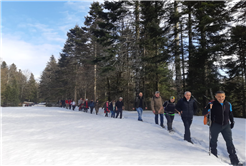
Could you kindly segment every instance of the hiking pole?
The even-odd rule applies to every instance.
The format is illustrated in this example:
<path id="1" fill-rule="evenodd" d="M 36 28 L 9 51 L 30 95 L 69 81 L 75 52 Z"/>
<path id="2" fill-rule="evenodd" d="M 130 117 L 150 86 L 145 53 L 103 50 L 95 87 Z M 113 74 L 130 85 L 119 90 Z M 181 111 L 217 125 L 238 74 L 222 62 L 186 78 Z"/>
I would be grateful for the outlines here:
<path id="1" fill-rule="evenodd" d="M 197 103 L 201 105 L 202 104 L 198 102 L 196 98 L 192 95 L 192 96 Z"/>

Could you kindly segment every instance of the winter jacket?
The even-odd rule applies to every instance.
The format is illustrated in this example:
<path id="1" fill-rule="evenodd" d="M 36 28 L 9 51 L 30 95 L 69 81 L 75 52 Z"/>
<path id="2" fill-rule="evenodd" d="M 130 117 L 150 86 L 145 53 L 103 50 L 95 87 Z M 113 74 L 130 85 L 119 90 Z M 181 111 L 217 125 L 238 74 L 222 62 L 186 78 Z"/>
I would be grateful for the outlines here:
<path id="1" fill-rule="evenodd" d="M 115 111 L 116 107 L 116 103 L 115 102 L 115 107 L 113 107 L 113 102 L 111 102 L 109 106 L 109 110 L 114 111 Z"/>
<path id="2" fill-rule="evenodd" d="M 94 104 L 95 105 L 93 101 L 91 101 L 89 105 L 89 107 L 94 108 Z"/>
<path id="3" fill-rule="evenodd" d="M 84 103 L 84 108 L 88 108 L 87 109 L 89 108 L 89 103 L 90 102 L 86 101 Z"/>
<path id="4" fill-rule="evenodd" d="M 78 105 L 81 105 L 83 101 L 84 100 L 78 100 Z"/>
<path id="5" fill-rule="evenodd" d="M 175 103 L 173 103 L 169 100 L 170 101 L 166 101 L 163 105 L 165 113 L 171 114 L 175 114 L 176 110 L 175 109 Z"/>
<path id="6" fill-rule="evenodd" d="M 155 95 L 151 100 L 151 108 L 154 113 L 155 111 L 155 114 L 163 114 L 164 113 L 164 109 L 162 108 L 163 106 L 163 102 L 161 96 L 157 98 Z M 160 113 L 159 111 L 160 109 Z"/>
<path id="7" fill-rule="evenodd" d="M 74 101 L 71 103 L 74 107 L 76 104 L 76 102 Z"/>
<path id="8" fill-rule="evenodd" d="M 135 108 L 141 107 L 143 110 L 146 106 L 146 104 L 144 99 L 142 96 L 140 99 L 139 95 L 137 98 L 136 96 L 135 104 Z"/>
<path id="9" fill-rule="evenodd" d="M 64 103 L 69 104 L 69 101 L 67 100 L 64 101 L 66 102 Z"/>
<path id="10" fill-rule="evenodd" d="M 96 102 L 95 105 L 95 110 L 99 110 L 99 106 L 100 108 L 99 103 L 100 102 Z"/>
<path id="11" fill-rule="evenodd" d="M 222 125 L 227 125 L 229 123 L 229 119 L 232 122 L 234 122 L 234 119 L 232 109 L 231 103 L 224 101 L 224 103 L 220 103 L 216 100 L 214 101 L 209 103 L 203 111 L 203 113 L 204 115 L 211 111 L 211 116 L 212 123 L 216 123 Z M 212 108 L 210 111 L 210 104 L 213 104 Z"/>
<path id="12" fill-rule="evenodd" d="M 195 101 L 192 97 L 188 102 L 187 99 L 185 97 L 181 99 L 180 99 L 176 105 L 175 107 L 179 112 L 183 111 L 182 112 L 181 116 L 183 117 L 187 117 L 192 118 L 194 114 L 197 110 L 197 106 Z"/>
<path id="13" fill-rule="evenodd" d="M 121 101 L 117 101 L 116 104 L 117 109 L 120 108 L 122 108 L 124 106 L 124 102 L 123 101 L 119 102 Z"/>
<path id="14" fill-rule="evenodd" d="M 110 103 L 108 101 L 108 105 L 107 107 L 107 102 L 105 102 L 103 106 L 105 114 L 106 112 L 110 112 L 109 109 Z"/>

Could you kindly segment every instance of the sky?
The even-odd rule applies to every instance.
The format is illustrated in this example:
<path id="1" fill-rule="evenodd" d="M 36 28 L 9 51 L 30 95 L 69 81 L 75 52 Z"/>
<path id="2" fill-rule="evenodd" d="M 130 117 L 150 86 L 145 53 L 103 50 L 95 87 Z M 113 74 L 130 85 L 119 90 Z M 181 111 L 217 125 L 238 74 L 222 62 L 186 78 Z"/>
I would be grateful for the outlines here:
<path id="1" fill-rule="evenodd" d="M 28 70 L 34 74 L 36 80 L 38 81 L 52 54 L 58 60 L 60 56 L 59 54 L 61 51 L 67 38 L 66 33 L 71 29 L 75 27 L 75 25 L 83 26 L 84 18 L 88 13 L 90 5 L 93 1 L 91 0 L 82 0 L 78 1 L 1 1 L 1 30 L 0 34 L 1 38 L 1 61 L 5 61 L 10 66 L 13 62 L 21 71 Z M 103 3 L 103 0 L 98 1 Z"/>

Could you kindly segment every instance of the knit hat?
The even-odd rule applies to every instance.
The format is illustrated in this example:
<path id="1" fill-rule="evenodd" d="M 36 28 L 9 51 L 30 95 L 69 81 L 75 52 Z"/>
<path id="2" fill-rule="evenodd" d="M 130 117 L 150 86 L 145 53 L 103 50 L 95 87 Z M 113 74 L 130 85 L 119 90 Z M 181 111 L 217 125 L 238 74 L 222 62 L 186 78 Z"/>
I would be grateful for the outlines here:
<path id="1" fill-rule="evenodd" d="M 170 100 L 173 99 L 175 100 L 175 98 L 176 97 L 172 96 L 171 95 Z"/>

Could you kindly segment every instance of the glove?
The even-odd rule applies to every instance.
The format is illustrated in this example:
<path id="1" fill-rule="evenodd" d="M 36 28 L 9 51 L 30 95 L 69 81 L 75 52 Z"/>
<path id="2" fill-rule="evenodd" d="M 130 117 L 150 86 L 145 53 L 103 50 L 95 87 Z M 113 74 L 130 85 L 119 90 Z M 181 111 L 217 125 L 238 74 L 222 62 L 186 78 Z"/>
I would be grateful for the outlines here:
<path id="1" fill-rule="evenodd" d="M 231 122 L 230 126 L 232 130 L 233 126 L 234 128 L 234 123 L 236 122 Z"/>

